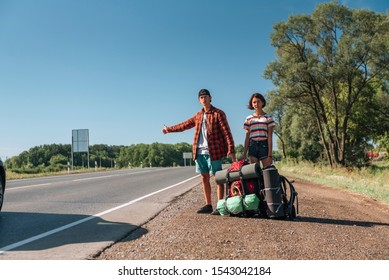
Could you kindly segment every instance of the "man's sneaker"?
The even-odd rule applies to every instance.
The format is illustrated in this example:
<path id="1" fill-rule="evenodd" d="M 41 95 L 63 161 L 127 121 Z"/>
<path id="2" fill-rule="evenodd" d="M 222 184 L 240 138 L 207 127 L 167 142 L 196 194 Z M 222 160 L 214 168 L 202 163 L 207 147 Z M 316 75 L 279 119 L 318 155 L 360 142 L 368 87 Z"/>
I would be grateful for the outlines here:
<path id="1" fill-rule="evenodd" d="M 202 214 L 207 214 L 212 213 L 213 209 L 212 205 L 206 205 L 204 206 L 197 211 L 197 213 Z"/>
<path id="2" fill-rule="evenodd" d="M 221 215 L 219 211 L 216 209 L 212 212 L 212 215 L 219 215 L 220 216 Z"/>

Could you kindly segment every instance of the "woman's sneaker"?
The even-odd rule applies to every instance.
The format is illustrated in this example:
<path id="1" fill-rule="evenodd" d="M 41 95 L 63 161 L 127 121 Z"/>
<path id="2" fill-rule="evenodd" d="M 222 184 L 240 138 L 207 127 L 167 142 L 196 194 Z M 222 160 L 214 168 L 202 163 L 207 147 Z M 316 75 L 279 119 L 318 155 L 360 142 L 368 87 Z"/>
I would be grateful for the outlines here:
<path id="1" fill-rule="evenodd" d="M 213 212 L 213 208 L 212 205 L 206 205 L 204 206 L 197 211 L 197 213 L 202 214 L 209 214 Z"/>

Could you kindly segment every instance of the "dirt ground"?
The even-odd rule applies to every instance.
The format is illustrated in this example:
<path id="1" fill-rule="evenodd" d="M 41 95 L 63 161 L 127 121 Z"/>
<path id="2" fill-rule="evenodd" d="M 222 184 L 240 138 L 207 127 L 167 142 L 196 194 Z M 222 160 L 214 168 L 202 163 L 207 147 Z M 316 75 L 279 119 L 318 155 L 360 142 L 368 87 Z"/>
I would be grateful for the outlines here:
<path id="1" fill-rule="evenodd" d="M 95 259 L 118 260 L 215 260 L 223 259 L 236 260 L 389 260 L 389 205 L 355 194 L 351 194 L 345 191 L 310 183 L 296 178 L 294 185 L 298 193 L 299 205 L 299 213 L 294 221 L 257 218 L 243 218 L 224 216 L 215 216 L 207 214 L 196 214 L 196 210 L 203 205 L 203 198 L 201 185 L 197 186 L 176 200 L 153 219 L 148 222 L 124 239 L 99 254 Z M 216 193 L 214 185 L 212 193 Z M 216 196 L 213 201 L 216 205 Z"/>

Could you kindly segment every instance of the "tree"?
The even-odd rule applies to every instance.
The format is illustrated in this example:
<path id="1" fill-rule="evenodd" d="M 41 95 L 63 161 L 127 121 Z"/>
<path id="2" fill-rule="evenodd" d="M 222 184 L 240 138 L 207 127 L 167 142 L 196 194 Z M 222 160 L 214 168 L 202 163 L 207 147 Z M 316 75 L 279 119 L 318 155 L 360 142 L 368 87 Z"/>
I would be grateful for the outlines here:
<path id="1" fill-rule="evenodd" d="M 379 147 L 385 150 L 389 154 L 389 90 L 386 88 L 385 90 L 385 85 L 383 85 L 377 90 L 377 94 L 374 97 L 374 102 L 370 106 L 374 110 L 375 114 L 371 115 L 371 122 L 378 124 L 379 125 L 373 127 L 369 126 L 371 129 L 371 133 L 374 135 L 373 140 L 378 143 Z"/>
<path id="2" fill-rule="evenodd" d="M 53 155 L 50 159 L 50 165 L 54 166 L 57 165 L 65 165 L 66 167 L 68 160 L 69 159 L 65 156 L 60 154 L 55 154 L 57 155 Z"/>
<path id="3" fill-rule="evenodd" d="M 278 147 L 281 148 L 283 158 L 287 158 L 286 149 L 286 143 L 287 139 L 284 134 L 284 127 L 288 127 L 284 125 L 284 121 L 285 111 L 287 106 L 282 97 L 279 93 L 274 90 L 273 90 L 271 91 L 270 91 L 268 96 L 269 100 L 266 110 L 272 115 L 274 120 L 276 124 L 274 130 L 273 130 L 278 139 Z"/>
<path id="4" fill-rule="evenodd" d="M 312 15 L 301 15 L 291 16 L 287 22 L 280 22 L 274 25 L 274 32 L 271 36 L 272 40 L 272 45 L 276 48 L 277 60 L 270 63 L 265 70 L 265 77 L 272 80 L 277 87 L 277 93 L 285 100 L 286 106 L 292 106 L 310 111 L 315 120 L 323 148 L 329 163 L 333 166 L 351 164 L 359 152 L 355 148 L 365 146 L 373 135 L 361 135 L 361 128 L 365 125 L 379 125 L 370 122 L 367 117 L 375 109 L 365 105 L 373 103 L 376 92 L 374 85 L 378 83 L 384 83 L 388 81 L 389 50 L 389 19 L 387 15 L 377 13 L 367 10 L 352 10 L 336 2 L 318 4 Z"/>

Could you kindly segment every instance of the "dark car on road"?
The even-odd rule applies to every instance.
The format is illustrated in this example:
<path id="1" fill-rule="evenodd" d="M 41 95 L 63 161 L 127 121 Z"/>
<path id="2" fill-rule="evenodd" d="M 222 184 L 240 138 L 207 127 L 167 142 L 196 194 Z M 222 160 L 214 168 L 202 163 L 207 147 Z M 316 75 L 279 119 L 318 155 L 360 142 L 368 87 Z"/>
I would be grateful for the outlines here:
<path id="1" fill-rule="evenodd" d="M 4 165 L 0 158 L 0 212 L 3 204 L 5 190 L 6 180 L 6 175 Z"/>

